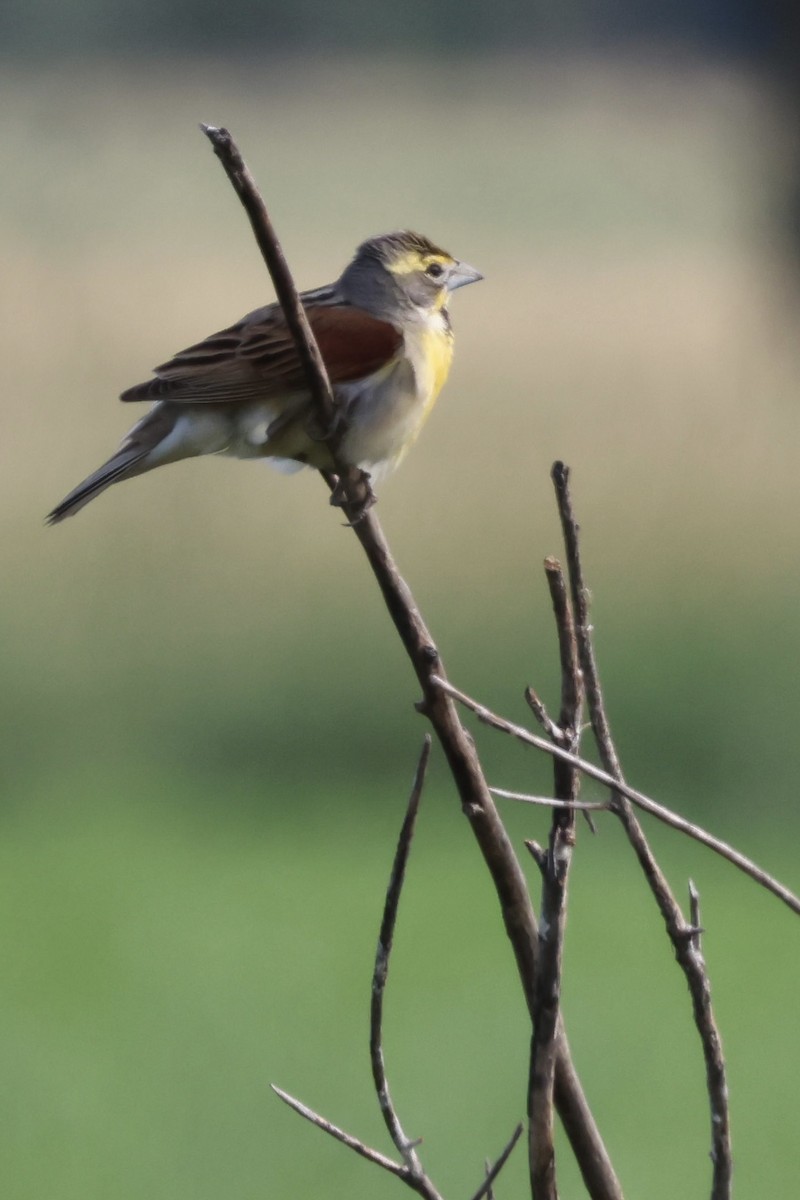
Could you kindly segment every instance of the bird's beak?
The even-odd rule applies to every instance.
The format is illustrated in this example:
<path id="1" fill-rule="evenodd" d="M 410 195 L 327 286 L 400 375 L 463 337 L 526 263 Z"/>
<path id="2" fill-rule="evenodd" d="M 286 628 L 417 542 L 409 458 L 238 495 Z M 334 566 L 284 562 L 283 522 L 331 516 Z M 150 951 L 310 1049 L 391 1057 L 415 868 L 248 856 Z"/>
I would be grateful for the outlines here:
<path id="1" fill-rule="evenodd" d="M 450 271 L 447 281 L 447 287 L 450 292 L 468 284 L 482 280 L 484 277 L 479 271 L 465 263 L 458 261 Z"/>

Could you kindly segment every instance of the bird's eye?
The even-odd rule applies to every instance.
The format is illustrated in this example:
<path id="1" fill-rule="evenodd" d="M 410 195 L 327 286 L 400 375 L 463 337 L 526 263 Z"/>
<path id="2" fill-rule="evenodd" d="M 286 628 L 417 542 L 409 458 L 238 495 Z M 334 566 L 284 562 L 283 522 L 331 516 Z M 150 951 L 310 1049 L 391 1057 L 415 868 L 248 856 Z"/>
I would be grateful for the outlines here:
<path id="1" fill-rule="evenodd" d="M 433 262 L 428 265 L 425 273 L 430 279 L 437 280 L 441 279 L 444 274 L 444 266 L 438 262 Z"/>

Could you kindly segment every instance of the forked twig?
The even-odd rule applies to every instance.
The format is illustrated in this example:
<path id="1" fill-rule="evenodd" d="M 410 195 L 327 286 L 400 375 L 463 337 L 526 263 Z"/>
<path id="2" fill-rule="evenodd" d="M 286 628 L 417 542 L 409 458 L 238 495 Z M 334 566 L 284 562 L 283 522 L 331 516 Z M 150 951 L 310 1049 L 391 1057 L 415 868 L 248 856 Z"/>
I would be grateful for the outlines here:
<path id="1" fill-rule="evenodd" d="M 276 1085 L 270 1084 L 272 1089 L 284 1103 L 310 1122 L 366 1159 L 403 1179 L 408 1175 L 407 1166 L 395 1162 L 384 1155 L 368 1146 L 329 1121 Z"/>
<path id="2" fill-rule="evenodd" d="M 536 863 L 539 869 L 543 874 L 547 866 L 547 851 L 537 842 L 533 839 L 525 839 L 524 844 Z"/>
<path id="3" fill-rule="evenodd" d="M 489 1200 L 493 1197 L 492 1185 L 508 1159 L 523 1131 L 523 1126 L 520 1122 L 516 1127 L 511 1137 L 495 1163 L 490 1166 L 487 1162 L 485 1179 L 479 1188 L 469 1200 L 482 1200 L 483 1196 Z"/>
<path id="4" fill-rule="evenodd" d="M 800 898 L 747 857 L 725 842 L 622 781 L 618 780 L 597 765 L 500 716 L 440 676 L 433 676 L 435 684 L 476 715 L 478 720 L 575 767 L 584 774 L 625 797 L 639 808 L 665 824 L 701 843 L 725 859 L 777 897 L 800 916 Z M 508 793 L 509 797 L 537 804 L 538 798 Z"/>
<path id="5" fill-rule="evenodd" d="M 695 1021 L 703 1050 L 711 1115 L 712 1200 L 729 1200 L 733 1169 L 730 1134 L 728 1096 L 724 1056 L 712 1006 L 710 983 L 699 943 L 697 914 L 699 899 L 692 897 L 693 923 L 687 923 L 663 873 L 652 852 L 631 804 L 626 796 L 618 794 L 615 807 L 661 913 L 678 962 L 685 976 L 692 1000 Z M 588 595 L 583 576 L 578 533 L 569 490 L 569 471 L 562 462 L 553 465 L 552 475 L 566 549 L 578 655 L 583 676 L 592 728 L 603 765 L 617 783 L 623 782 L 622 768 L 611 733 L 600 682 L 588 612 Z"/>

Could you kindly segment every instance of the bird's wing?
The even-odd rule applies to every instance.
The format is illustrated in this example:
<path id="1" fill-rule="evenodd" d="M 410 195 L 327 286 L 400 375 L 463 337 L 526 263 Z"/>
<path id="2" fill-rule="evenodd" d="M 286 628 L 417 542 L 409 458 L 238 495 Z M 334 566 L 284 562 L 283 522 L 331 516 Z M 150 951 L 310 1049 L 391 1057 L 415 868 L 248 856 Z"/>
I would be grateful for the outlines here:
<path id="1" fill-rule="evenodd" d="M 126 390 L 120 398 L 124 401 L 166 400 L 178 403 L 222 403 L 263 399 L 307 391 L 307 380 L 293 340 L 279 307 L 273 305 L 255 312 L 234 325 L 185 350 L 155 369 L 155 378 Z M 402 335 L 394 326 L 350 305 L 319 304 L 305 309 L 333 385 L 368 376 L 390 362 L 400 347 Z"/>

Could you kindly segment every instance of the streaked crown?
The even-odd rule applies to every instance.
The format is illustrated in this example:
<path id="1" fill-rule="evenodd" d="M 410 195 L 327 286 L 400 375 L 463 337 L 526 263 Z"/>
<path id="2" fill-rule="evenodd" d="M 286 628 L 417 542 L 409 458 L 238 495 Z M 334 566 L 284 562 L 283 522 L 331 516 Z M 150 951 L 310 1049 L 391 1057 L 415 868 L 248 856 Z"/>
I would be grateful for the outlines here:
<path id="1" fill-rule="evenodd" d="M 354 261 L 361 259 L 375 259 L 393 273 L 399 275 L 425 269 L 433 263 L 438 263 L 444 266 L 454 264 L 455 258 L 423 236 L 411 231 L 398 231 L 370 239 L 362 243 L 357 249 Z"/>

